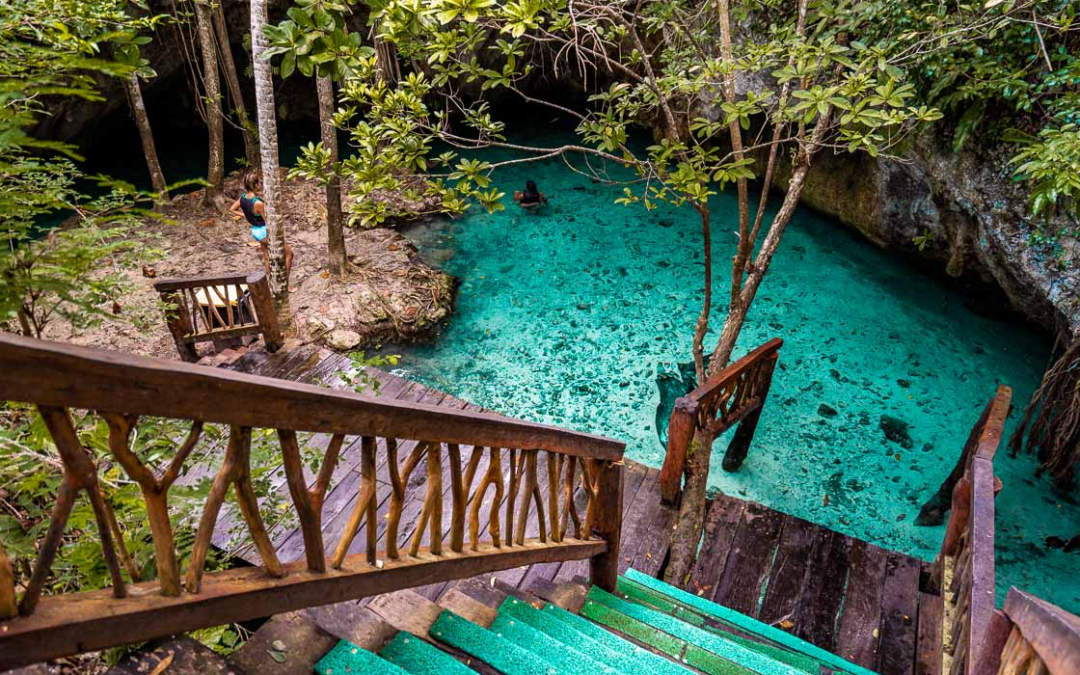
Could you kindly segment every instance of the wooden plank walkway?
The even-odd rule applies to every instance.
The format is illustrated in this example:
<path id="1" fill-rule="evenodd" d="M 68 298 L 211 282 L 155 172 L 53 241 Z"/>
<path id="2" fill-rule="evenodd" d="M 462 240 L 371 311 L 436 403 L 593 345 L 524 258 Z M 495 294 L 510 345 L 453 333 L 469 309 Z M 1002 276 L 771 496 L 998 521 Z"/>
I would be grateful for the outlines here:
<path id="1" fill-rule="evenodd" d="M 695 569 L 683 585 L 687 590 L 774 625 L 884 675 L 940 675 L 928 664 L 940 634 L 940 596 L 924 591 L 924 565 L 920 560 L 881 548 L 751 502 L 722 495 L 709 503 L 705 526 L 705 541 Z M 631 461 L 625 462 L 622 570 L 630 567 L 657 576 L 665 566 L 674 512 L 661 505 L 657 470 Z M 354 367 L 346 356 L 302 348 L 272 356 L 260 353 L 247 354 L 232 367 L 245 372 L 335 387 L 347 386 L 339 374 Z M 331 554 L 358 497 L 360 445 L 357 439 L 341 451 L 340 462 L 323 507 L 324 542 Z M 445 393 L 381 371 L 371 371 L 379 383 L 379 397 L 478 411 L 483 409 Z M 546 582 L 583 579 L 587 572 L 586 560 L 535 565 L 496 573 L 498 583 L 522 589 Z M 399 545 L 409 541 L 422 504 L 426 472 L 418 466 L 407 488 Z M 282 562 L 297 560 L 303 556 L 303 539 L 294 523 L 276 522 L 270 532 Z M 380 489 L 378 549 L 385 548 L 385 522 L 390 484 L 385 452 L 380 449 L 377 470 Z M 333 607 L 333 613 L 343 621 L 364 616 L 375 597 Z M 413 589 L 433 601 L 443 598 L 463 582 L 447 582 Z M 233 521 L 226 512 L 219 523 L 214 543 L 225 548 Z M 288 500 L 288 492 L 281 467 L 271 467 L 271 484 Z M 242 547 L 238 555 L 254 564 L 260 563 L 254 550 Z M 357 537 L 350 553 L 364 552 L 365 537 Z M 323 448 L 328 439 L 308 439 L 308 448 Z M 413 444 L 401 444 L 398 456 L 407 456 Z M 449 511 L 451 496 L 446 491 L 444 509 Z M 488 514 L 488 503 L 480 511 Z"/>

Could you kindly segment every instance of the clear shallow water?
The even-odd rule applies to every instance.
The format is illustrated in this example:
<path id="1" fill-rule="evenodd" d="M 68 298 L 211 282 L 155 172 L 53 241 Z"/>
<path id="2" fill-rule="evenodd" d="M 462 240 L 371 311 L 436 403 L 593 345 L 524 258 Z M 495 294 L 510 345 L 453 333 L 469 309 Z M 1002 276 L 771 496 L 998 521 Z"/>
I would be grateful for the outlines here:
<path id="1" fill-rule="evenodd" d="M 726 474 L 716 461 L 709 485 L 878 544 L 932 559 L 944 529 L 913 526 L 918 509 L 952 467 L 975 420 L 1000 381 L 1010 385 L 1021 408 L 1037 383 L 1050 347 L 1042 335 L 1027 326 L 979 317 L 965 308 L 958 292 L 877 250 L 844 227 L 802 210 L 792 222 L 755 303 L 735 353 L 739 355 L 775 335 L 785 339 L 776 378 L 747 462 L 737 474 Z M 426 257 L 462 279 L 456 314 L 436 344 L 391 350 L 404 356 L 400 367 L 408 376 L 508 415 L 609 435 L 627 441 L 629 458 L 658 467 L 664 455 L 655 431 L 657 366 L 687 360 L 703 287 L 699 223 L 692 211 L 663 208 L 652 212 L 613 204 L 620 189 L 592 183 L 558 161 L 508 167 L 495 174 L 495 184 L 509 195 L 533 177 L 552 202 L 537 216 L 513 207 L 494 215 L 475 213 L 457 221 L 415 226 L 406 231 Z M 1046 536 L 1072 537 L 1080 520 L 1080 505 L 1053 497 L 1033 475 L 1034 463 L 1028 456 L 1012 459 L 1003 449 L 996 465 L 1005 487 L 997 502 L 999 594 L 1013 584 L 1080 611 L 1080 583 L 1074 574 L 1080 556 L 1045 548 Z M 723 194 L 712 203 L 716 262 L 714 327 L 718 329 L 726 309 L 727 267 L 733 250 L 734 194 Z M 912 448 L 889 442 L 878 425 L 883 414 L 908 422 Z M 817 412 L 823 402 L 840 413 L 828 419 Z M 506 156 L 488 151 L 488 160 Z"/>

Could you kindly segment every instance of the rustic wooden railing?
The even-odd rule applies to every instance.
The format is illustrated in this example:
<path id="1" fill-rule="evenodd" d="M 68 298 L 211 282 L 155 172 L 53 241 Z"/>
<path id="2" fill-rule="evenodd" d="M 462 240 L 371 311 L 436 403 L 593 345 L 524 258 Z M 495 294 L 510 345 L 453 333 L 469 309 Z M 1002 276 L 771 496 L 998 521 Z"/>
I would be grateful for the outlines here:
<path id="1" fill-rule="evenodd" d="M 154 286 L 166 307 L 166 321 L 182 359 L 191 363 L 199 359 L 195 346 L 198 342 L 213 342 L 219 350 L 231 340 L 245 336 L 262 334 L 267 351 L 274 352 L 282 345 L 283 339 L 266 277 L 262 271 L 229 275 L 168 279 L 155 282 Z"/>
<path id="2" fill-rule="evenodd" d="M 774 338 L 728 366 L 687 395 L 677 399 L 669 422 L 667 450 L 660 477 L 662 499 L 667 504 L 676 504 L 681 494 L 683 475 L 689 450 L 696 434 L 703 430 L 713 439 L 735 426 L 739 426 L 724 456 L 723 468 L 728 471 L 736 471 L 745 460 L 767 397 L 782 340 Z"/>
<path id="3" fill-rule="evenodd" d="M 935 564 L 934 581 L 941 585 L 944 605 L 943 675 L 976 675 L 978 664 L 985 663 L 989 655 L 999 653 L 1001 645 L 996 636 L 1001 632 L 996 628 L 994 547 L 995 543 L 995 494 L 1001 487 L 994 475 L 993 460 L 1001 440 L 1011 398 L 1011 388 L 1001 385 L 970 433 L 960 460 L 963 471 L 952 492 L 952 506 L 943 543 Z"/>
<path id="4" fill-rule="evenodd" d="M 0 636 L 0 669 L 195 629 L 541 562 L 591 559 L 592 582 L 613 591 L 617 579 L 622 505 L 622 442 L 497 416 L 387 400 L 303 384 L 0 334 L 0 399 L 35 404 L 54 441 L 65 476 L 31 576 L 17 604 L 9 567 L 0 556 Z M 79 438 L 69 409 L 90 410 L 108 422 L 110 456 L 143 489 L 155 552 L 157 581 L 129 583 L 124 574 L 124 548 L 98 484 L 98 468 Z M 276 429 L 288 485 L 302 532 L 306 561 L 282 565 L 270 541 L 252 486 L 250 456 L 253 428 Z M 183 584 L 169 513 L 169 490 L 210 424 L 228 427 L 228 443 L 201 516 Z M 112 578 L 111 590 L 47 596 L 43 594 L 77 494 L 85 492 L 93 508 L 103 554 Z M 359 437 L 361 479 L 355 508 L 331 558 L 324 553 L 321 508 L 346 436 Z M 203 571 L 213 532 L 229 488 L 234 489 L 240 513 L 263 565 L 210 573 Z M 192 421 L 189 432 L 164 470 L 145 465 L 131 449 L 132 431 L 141 415 Z M 426 493 L 406 552 L 397 548 L 405 491 L 421 461 L 427 466 Z M 331 434 L 315 477 L 306 476 L 297 432 Z M 378 492 L 390 490 L 384 551 L 376 553 Z M 376 481 L 376 456 L 383 453 L 390 479 Z M 363 554 L 348 551 L 362 528 L 367 541 Z M 449 523 L 444 522 L 444 485 L 449 493 Z M 398 448 L 412 448 L 399 466 Z M 487 519 L 487 538 L 481 531 L 481 514 Z M 526 526 L 539 537 L 526 538 Z"/>
<path id="5" fill-rule="evenodd" d="M 1012 587 L 1006 599 L 1003 620 L 1008 636 L 1004 646 L 996 660 L 985 665 L 981 672 L 1002 675 L 1075 675 L 1080 672 L 1080 618 L 1036 597 Z"/>

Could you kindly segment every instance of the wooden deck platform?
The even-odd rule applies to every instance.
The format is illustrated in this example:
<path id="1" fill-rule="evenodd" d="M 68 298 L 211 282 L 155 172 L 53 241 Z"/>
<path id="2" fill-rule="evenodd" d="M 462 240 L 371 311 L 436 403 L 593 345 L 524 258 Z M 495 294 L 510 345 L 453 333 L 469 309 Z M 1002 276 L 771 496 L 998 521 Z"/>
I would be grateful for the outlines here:
<path id="1" fill-rule="evenodd" d="M 883 549 L 757 504 L 723 496 L 709 503 L 704 544 L 697 566 L 683 588 L 786 630 L 883 675 L 940 675 L 933 665 L 941 628 L 940 597 L 924 592 L 923 563 L 918 559 Z M 627 460 L 625 470 L 622 569 L 631 568 L 656 576 L 664 569 L 674 513 L 661 505 L 657 470 Z M 301 348 L 273 356 L 249 353 L 233 367 L 255 374 L 338 387 L 345 386 L 337 374 L 352 367 L 347 356 Z M 360 443 L 345 448 L 324 505 L 324 540 L 328 548 L 335 545 L 358 496 Z M 476 410 L 481 408 L 440 391 L 378 371 L 379 396 L 433 405 Z M 572 580 L 587 573 L 586 561 L 539 564 L 495 574 L 499 583 L 526 589 L 547 580 Z M 280 522 L 270 531 L 282 562 L 301 559 L 303 542 L 298 528 Z M 416 471 L 407 497 L 400 540 L 407 541 L 422 502 L 424 471 Z M 381 604 L 367 598 L 332 609 L 341 621 L 357 621 Z M 431 600 L 438 600 L 462 582 L 448 582 L 414 589 Z M 227 546 L 231 521 L 227 515 L 222 517 L 214 543 Z M 270 478 L 285 498 L 289 495 L 280 467 Z M 377 467 L 383 495 L 390 495 L 386 464 Z M 257 553 L 242 549 L 239 555 L 258 564 Z M 364 537 L 358 537 L 352 552 L 364 551 Z M 383 549 L 385 530 L 380 527 L 378 548 Z M 380 505 L 380 517 L 388 507 L 385 499 Z"/>

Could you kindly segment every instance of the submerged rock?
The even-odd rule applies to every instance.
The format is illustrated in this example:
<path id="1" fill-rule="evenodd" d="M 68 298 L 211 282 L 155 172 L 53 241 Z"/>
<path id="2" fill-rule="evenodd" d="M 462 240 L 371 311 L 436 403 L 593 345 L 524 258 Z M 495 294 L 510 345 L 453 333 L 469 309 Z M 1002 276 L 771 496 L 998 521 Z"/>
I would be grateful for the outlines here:
<path id="1" fill-rule="evenodd" d="M 906 449 L 911 449 L 914 443 L 909 433 L 910 425 L 906 422 L 898 418 L 888 415 L 882 415 L 880 421 L 880 427 L 888 441 L 895 443 Z"/>
<path id="2" fill-rule="evenodd" d="M 838 416 L 838 411 L 825 403 L 821 403 L 817 410 L 818 415 L 830 418 Z"/>

